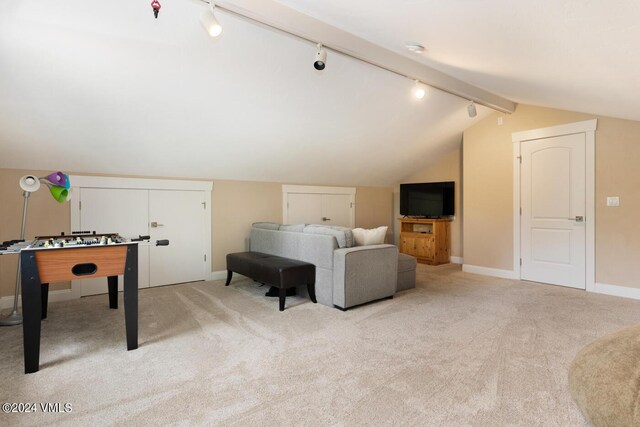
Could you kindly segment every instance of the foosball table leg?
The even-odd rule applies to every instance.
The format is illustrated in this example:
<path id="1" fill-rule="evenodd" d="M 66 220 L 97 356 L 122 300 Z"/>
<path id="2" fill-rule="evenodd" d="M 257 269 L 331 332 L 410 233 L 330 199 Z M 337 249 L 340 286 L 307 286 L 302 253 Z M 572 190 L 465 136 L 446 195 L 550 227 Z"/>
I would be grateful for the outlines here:
<path id="1" fill-rule="evenodd" d="M 48 283 L 44 283 L 40 285 L 41 293 L 41 319 L 46 319 L 47 317 L 48 303 L 49 285 Z"/>
<path id="2" fill-rule="evenodd" d="M 42 309 L 42 292 L 38 270 L 34 253 L 24 251 L 20 254 L 21 258 L 22 305 L 23 319 L 23 337 L 24 353 L 25 373 L 33 373 L 39 371 L 39 359 Z"/>
<path id="3" fill-rule="evenodd" d="M 127 250 L 123 284 L 124 290 L 125 319 L 127 343 L 127 350 L 133 350 L 138 348 L 138 245 L 128 245 Z"/>
<path id="4" fill-rule="evenodd" d="M 108 276 L 107 281 L 108 279 L 109 309 L 118 309 L 118 276 Z"/>

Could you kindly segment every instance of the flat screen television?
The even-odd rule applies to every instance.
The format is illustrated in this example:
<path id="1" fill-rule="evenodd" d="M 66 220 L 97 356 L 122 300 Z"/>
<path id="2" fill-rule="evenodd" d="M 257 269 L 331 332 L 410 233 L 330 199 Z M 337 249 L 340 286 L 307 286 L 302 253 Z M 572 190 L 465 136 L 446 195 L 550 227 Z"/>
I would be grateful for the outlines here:
<path id="1" fill-rule="evenodd" d="M 424 183 L 400 184 L 400 214 L 405 216 L 435 218 L 450 217 L 455 215 L 455 206 L 454 202 L 455 188 L 454 182 L 438 182 L 434 183 Z"/>

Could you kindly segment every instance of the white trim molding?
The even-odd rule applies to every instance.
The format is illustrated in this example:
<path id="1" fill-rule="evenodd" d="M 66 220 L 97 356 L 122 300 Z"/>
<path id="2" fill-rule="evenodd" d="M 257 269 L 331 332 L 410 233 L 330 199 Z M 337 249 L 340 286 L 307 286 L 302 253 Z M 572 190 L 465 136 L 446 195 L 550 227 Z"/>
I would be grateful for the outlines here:
<path id="1" fill-rule="evenodd" d="M 517 132 L 512 133 L 512 142 L 515 143 L 532 140 L 582 133 L 593 132 L 597 129 L 597 119 L 590 120 L 566 124 L 543 128 L 536 129 Z"/>
<path id="2" fill-rule="evenodd" d="M 95 188 L 139 189 L 156 190 L 172 190 L 195 191 L 212 191 L 213 187 L 213 181 L 207 181 L 177 180 L 163 179 L 129 178 L 94 176 L 71 175 L 70 179 L 72 187 Z"/>
<path id="3" fill-rule="evenodd" d="M 521 240 L 520 191 L 521 143 L 525 141 L 583 133 L 585 134 L 585 210 L 586 244 L 585 263 L 586 267 L 585 276 L 585 287 L 587 291 L 595 292 L 595 132 L 597 128 L 597 119 L 590 120 L 555 126 L 512 133 L 513 151 L 513 271 L 515 279 L 520 280 L 521 276 L 520 260 L 521 256 Z"/>
<path id="4" fill-rule="evenodd" d="M 316 186 L 294 185 L 282 185 L 282 192 L 285 193 L 322 194 L 339 194 L 356 195 L 356 187 L 334 187 Z"/>
<path id="5" fill-rule="evenodd" d="M 607 295 L 628 298 L 633 299 L 640 300 L 640 288 L 634 288 L 616 285 L 607 284 L 601 283 L 596 282 L 593 289 L 591 291 L 595 293 L 605 294 Z"/>
<path id="6" fill-rule="evenodd" d="M 461 257 L 454 256 L 450 256 L 450 263 L 457 264 L 463 264 L 463 258 Z"/>
<path id="7" fill-rule="evenodd" d="M 518 277 L 513 270 L 507 270 L 484 267 L 466 264 L 462 264 L 462 271 L 464 272 L 482 275 L 508 279 L 519 279 L 519 275 Z"/>

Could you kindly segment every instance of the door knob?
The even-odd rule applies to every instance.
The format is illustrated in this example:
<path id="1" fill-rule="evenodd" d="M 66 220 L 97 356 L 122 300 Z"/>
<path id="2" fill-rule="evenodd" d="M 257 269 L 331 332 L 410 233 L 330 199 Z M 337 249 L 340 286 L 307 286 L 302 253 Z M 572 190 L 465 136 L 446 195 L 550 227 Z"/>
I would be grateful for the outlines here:
<path id="1" fill-rule="evenodd" d="M 575 216 L 575 218 L 567 218 L 570 220 L 574 220 L 576 222 L 584 222 L 584 217 L 582 216 Z"/>
<path id="2" fill-rule="evenodd" d="M 330 221 L 331 219 L 332 218 L 322 217 L 322 221 Z"/>
<path id="3" fill-rule="evenodd" d="M 164 226 L 164 224 L 158 224 L 160 223 L 153 221 L 155 222 L 151 222 L 151 228 L 155 228 Z"/>

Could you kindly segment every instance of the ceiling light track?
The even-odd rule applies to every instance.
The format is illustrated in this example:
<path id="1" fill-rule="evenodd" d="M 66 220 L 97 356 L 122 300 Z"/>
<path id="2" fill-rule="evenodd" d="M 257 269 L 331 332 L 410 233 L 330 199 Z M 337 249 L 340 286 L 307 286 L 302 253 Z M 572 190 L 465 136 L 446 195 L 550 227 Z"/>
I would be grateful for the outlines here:
<path id="1" fill-rule="evenodd" d="M 414 76 L 410 76 L 353 54 L 346 50 L 336 46 L 330 46 L 279 26 L 264 21 L 244 13 L 238 10 L 231 9 L 217 2 L 205 0 L 197 0 L 200 2 L 209 5 L 212 10 L 208 13 L 213 15 L 214 10 L 221 10 L 225 12 L 265 27 L 275 30 L 279 32 L 310 43 L 318 47 L 314 64 L 314 68 L 320 71 L 324 69 L 326 65 L 326 50 L 330 50 L 375 67 L 405 78 L 415 82 L 414 95 L 418 98 L 424 97 L 425 89 L 425 85 L 461 99 L 471 102 L 468 108 L 472 105 L 475 113 L 475 104 L 484 106 L 498 112 L 512 113 L 509 109 L 501 108 L 484 102 L 480 99 L 471 97 L 464 96 L 449 89 L 432 84 L 424 82 Z M 218 33 L 214 35 L 207 29 L 212 37 L 216 37 L 222 32 L 222 28 L 213 17 L 220 29 Z M 476 116 L 468 110 L 469 115 L 471 118 Z"/>

